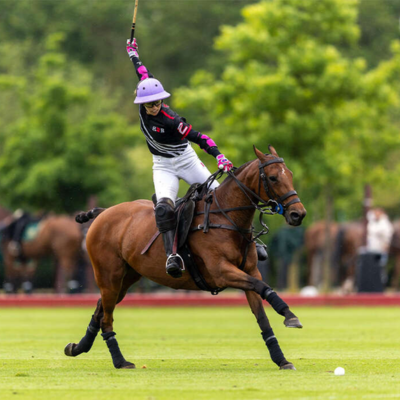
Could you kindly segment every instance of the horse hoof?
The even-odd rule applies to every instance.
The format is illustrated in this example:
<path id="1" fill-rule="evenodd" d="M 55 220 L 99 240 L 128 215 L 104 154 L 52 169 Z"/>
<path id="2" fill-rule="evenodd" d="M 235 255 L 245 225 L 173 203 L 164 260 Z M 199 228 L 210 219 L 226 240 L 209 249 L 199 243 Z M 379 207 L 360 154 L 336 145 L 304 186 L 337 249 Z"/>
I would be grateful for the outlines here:
<path id="1" fill-rule="evenodd" d="M 135 364 L 134 364 L 130 362 L 126 361 L 118 368 L 121 369 L 134 369 L 136 368 Z"/>
<path id="2" fill-rule="evenodd" d="M 74 348 L 78 345 L 74 343 L 70 343 L 65 347 L 64 352 L 66 356 L 75 357 L 75 355 L 73 353 Z"/>
<path id="3" fill-rule="evenodd" d="M 296 369 L 292 363 L 288 362 L 288 363 L 280 367 L 280 370 L 296 370 Z"/>
<path id="4" fill-rule="evenodd" d="M 284 325 L 289 328 L 299 328 L 299 329 L 303 328 L 303 325 L 302 325 L 297 317 L 295 317 L 293 318 L 285 319 L 284 321 Z"/>

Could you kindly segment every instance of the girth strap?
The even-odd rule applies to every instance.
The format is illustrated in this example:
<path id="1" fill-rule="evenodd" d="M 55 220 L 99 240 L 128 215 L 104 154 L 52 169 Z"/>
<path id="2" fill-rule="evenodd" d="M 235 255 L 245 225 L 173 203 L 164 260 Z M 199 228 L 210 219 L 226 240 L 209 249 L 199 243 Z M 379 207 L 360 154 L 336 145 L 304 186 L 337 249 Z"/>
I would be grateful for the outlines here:
<path id="1" fill-rule="evenodd" d="M 183 259 L 185 263 L 187 269 L 192 278 L 200 290 L 211 292 L 211 294 L 216 295 L 220 292 L 224 290 L 223 288 L 213 288 L 209 286 L 204 278 L 195 262 L 189 246 L 186 242 L 184 246 L 180 248 L 179 252 Z"/>
<path id="2" fill-rule="evenodd" d="M 250 205 L 248 206 L 243 206 L 231 208 L 224 209 L 224 212 L 240 211 L 243 210 L 254 209 L 254 206 Z M 221 213 L 221 211 L 219 210 L 208 210 L 209 213 Z M 205 213 L 204 211 L 199 211 L 194 215 L 201 215 Z"/>
<path id="3" fill-rule="evenodd" d="M 209 228 L 221 229 L 225 229 L 230 230 L 237 231 L 239 230 L 235 227 L 230 225 L 221 224 L 217 224 L 209 223 L 207 225 L 207 233 Z M 204 224 L 199 224 L 198 226 L 191 229 L 190 231 L 193 231 L 204 230 Z M 250 229 L 243 229 L 242 227 L 240 232 L 242 232 L 248 234 L 252 233 L 252 230 Z"/>

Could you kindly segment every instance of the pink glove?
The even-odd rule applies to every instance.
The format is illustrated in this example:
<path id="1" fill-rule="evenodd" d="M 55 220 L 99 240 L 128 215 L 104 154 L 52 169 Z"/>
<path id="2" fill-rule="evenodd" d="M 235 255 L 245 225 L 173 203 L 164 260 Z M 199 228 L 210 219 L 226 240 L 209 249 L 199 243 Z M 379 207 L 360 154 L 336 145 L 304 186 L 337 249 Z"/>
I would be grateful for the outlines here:
<path id="1" fill-rule="evenodd" d="M 138 45 L 136 39 L 137 38 L 134 38 L 132 43 L 131 44 L 130 39 L 127 39 L 127 44 L 126 46 L 127 52 L 130 58 L 134 57 L 138 57 Z"/>
<path id="2" fill-rule="evenodd" d="M 229 171 L 233 168 L 233 164 L 222 154 L 221 154 L 216 157 L 216 158 L 218 162 L 218 168 L 224 170 L 224 172 L 228 172 Z"/>

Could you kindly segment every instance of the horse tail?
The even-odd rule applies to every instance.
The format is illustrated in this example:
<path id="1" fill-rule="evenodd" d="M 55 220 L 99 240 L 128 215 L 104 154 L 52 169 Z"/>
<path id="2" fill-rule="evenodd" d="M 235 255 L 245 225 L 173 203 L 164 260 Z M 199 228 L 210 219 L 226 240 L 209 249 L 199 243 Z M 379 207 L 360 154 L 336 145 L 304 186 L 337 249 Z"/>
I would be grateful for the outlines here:
<path id="1" fill-rule="evenodd" d="M 92 209 L 87 212 L 80 212 L 77 216 L 76 214 L 75 221 L 78 223 L 82 224 L 89 221 L 89 220 L 94 219 L 100 214 L 107 209 L 105 208 L 99 208 L 97 207 Z"/>

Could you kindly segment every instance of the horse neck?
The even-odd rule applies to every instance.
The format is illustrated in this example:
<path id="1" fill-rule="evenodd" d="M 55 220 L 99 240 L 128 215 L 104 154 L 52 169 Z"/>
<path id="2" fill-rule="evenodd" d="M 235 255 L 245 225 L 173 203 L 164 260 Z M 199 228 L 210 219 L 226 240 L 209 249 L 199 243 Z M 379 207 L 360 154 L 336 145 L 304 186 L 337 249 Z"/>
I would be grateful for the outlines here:
<path id="1" fill-rule="evenodd" d="M 220 207 L 224 209 L 246 206 L 252 205 L 248 197 L 247 197 L 233 178 L 227 178 L 214 192 Z M 230 218 L 239 226 L 246 228 L 252 224 L 255 212 L 255 208 L 243 210 L 241 210 L 228 213 Z M 256 184 L 257 179 L 254 172 L 254 168 L 252 168 L 253 163 L 251 163 L 238 173 L 236 177 L 238 180 L 250 189 L 255 192 L 257 191 Z M 252 195 L 248 193 L 249 196 L 253 202 L 257 203 L 257 201 Z M 213 208 L 217 208 L 215 205 Z"/>

